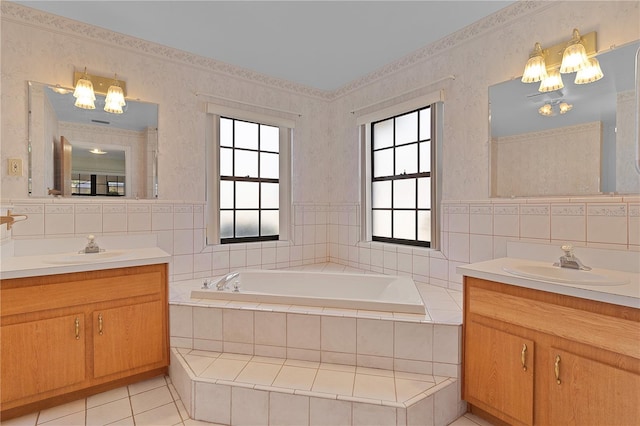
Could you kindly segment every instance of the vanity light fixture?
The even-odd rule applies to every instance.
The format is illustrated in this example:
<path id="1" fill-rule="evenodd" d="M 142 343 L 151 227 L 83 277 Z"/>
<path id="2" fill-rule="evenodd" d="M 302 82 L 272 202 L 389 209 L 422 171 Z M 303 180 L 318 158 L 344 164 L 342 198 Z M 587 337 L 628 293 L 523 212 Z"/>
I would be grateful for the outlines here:
<path id="1" fill-rule="evenodd" d="M 556 68 L 548 73 L 548 76 L 542 80 L 538 91 L 544 93 L 565 88 L 560 73 Z"/>
<path id="2" fill-rule="evenodd" d="M 589 65 L 576 73 L 575 84 L 585 84 L 600 80 L 604 76 L 602 71 L 598 60 L 594 57 L 589 59 L 588 58 Z"/>
<path id="3" fill-rule="evenodd" d="M 101 155 L 103 154 L 107 154 L 107 152 L 102 150 L 99 148 L 94 148 L 88 151 L 91 152 L 89 153 Z"/>
<path id="4" fill-rule="evenodd" d="M 122 107 L 126 105 L 125 99 L 126 93 L 126 82 L 117 79 L 117 75 L 113 78 L 103 77 L 87 74 L 86 67 L 84 73 L 78 72 L 74 72 L 74 84 L 75 90 L 74 95 L 77 99 L 75 105 L 81 108 L 90 109 L 95 109 L 95 93 L 106 95 L 104 111 L 111 113 L 120 114 L 123 112 Z"/>
<path id="5" fill-rule="evenodd" d="M 538 109 L 539 114 L 546 116 L 556 116 L 556 110 L 561 114 L 565 114 L 573 108 L 573 105 L 559 100 L 555 100 L 550 102 L 546 103 Z"/>
<path id="6" fill-rule="evenodd" d="M 104 111 L 111 113 L 118 114 L 124 113 L 122 107 L 126 105 L 124 97 L 123 91 L 117 79 L 117 73 L 114 78 L 113 84 L 109 87 L 105 101 Z"/>
<path id="7" fill-rule="evenodd" d="M 547 78 L 547 68 L 544 57 L 544 54 L 540 43 L 536 42 L 534 49 L 525 67 L 521 81 L 524 83 L 528 83 L 537 82 Z"/>
<path id="8" fill-rule="evenodd" d="M 545 104 L 541 107 L 538 110 L 539 113 L 544 116 L 549 116 L 553 115 L 553 112 L 551 104 L 547 103 L 548 104 Z"/>
<path id="9" fill-rule="evenodd" d="M 76 99 L 75 103 L 74 105 L 79 108 L 86 109 L 95 109 L 95 101 L 96 99 L 92 83 L 88 75 L 85 67 L 84 73 L 78 78 L 74 84 L 75 88 L 73 95 Z"/>
<path id="10" fill-rule="evenodd" d="M 564 114 L 571 110 L 573 107 L 573 105 L 572 104 L 568 104 L 565 102 L 563 102 L 559 104 L 559 106 L 560 114 Z"/>
<path id="11" fill-rule="evenodd" d="M 594 57 L 597 52 L 596 47 L 597 35 L 595 31 L 582 36 L 575 28 L 570 41 L 557 44 L 546 49 L 537 42 L 525 67 L 521 81 L 527 83 L 542 81 L 539 91 L 544 92 L 556 90 L 563 87 L 559 73 L 568 73 L 577 72 L 575 84 L 584 84 L 599 80 L 603 75 L 598 62 Z"/>
<path id="12" fill-rule="evenodd" d="M 586 50 L 581 38 L 578 29 L 573 29 L 572 39 L 568 42 L 563 54 L 560 69 L 560 73 L 570 73 L 580 71 L 588 66 L 588 58 Z"/>

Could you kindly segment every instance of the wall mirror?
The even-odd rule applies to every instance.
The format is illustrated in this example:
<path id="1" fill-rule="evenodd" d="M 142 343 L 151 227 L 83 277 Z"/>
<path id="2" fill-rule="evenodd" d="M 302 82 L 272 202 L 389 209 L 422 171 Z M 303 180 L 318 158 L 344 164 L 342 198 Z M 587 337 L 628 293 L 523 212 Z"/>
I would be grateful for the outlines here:
<path id="1" fill-rule="evenodd" d="M 574 84 L 575 74 L 562 74 L 564 88 L 544 93 L 538 91 L 539 83 L 522 83 L 519 78 L 491 86 L 489 92 L 491 181 L 490 196 L 495 197 L 589 195 L 608 193 L 640 194 L 640 172 L 635 168 L 639 140 L 636 128 L 638 118 L 636 64 L 640 42 L 636 41 L 597 55 L 604 76 L 601 80 L 581 85 Z M 547 103 L 552 115 L 542 115 L 538 110 Z"/>
<path id="2" fill-rule="evenodd" d="M 51 195 L 72 196 L 105 196 L 148 199 L 157 197 L 158 105 L 146 102 L 127 100 L 122 114 L 112 114 L 104 111 L 104 96 L 96 94 L 95 110 L 80 109 L 74 106 L 73 89 L 35 82 L 28 82 L 29 100 L 29 157 L 28 161 L 29 195 L 35 197 Z"/>

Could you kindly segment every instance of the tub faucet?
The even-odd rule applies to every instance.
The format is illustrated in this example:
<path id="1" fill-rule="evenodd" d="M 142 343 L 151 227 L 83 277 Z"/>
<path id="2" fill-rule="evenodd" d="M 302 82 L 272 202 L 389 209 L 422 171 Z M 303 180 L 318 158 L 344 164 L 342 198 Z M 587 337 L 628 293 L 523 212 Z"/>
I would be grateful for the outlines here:
<path id="1" fill-rule="evenodd" d="M 239 276 L 239 272 L 234 272 L 226 275 L 219 280 L 217 281 L 215 285 L 217 290 L 219 291 L 223 290 L 227 288 L 227 284 L 234 278 L 235 278 Z"/>
<path id="2" fill-rule="evenodd" d="M 582 264 L 582 263 L 573 253 L 573 245 L 564 245 L 560 248 L 566 253 L 560 257 L 560 263 L 554 263 L 554 266 L 558 266 L 564 268 L 568 268 L 582 270 L 587 271 L 591 270 L 591 268 Z"/>

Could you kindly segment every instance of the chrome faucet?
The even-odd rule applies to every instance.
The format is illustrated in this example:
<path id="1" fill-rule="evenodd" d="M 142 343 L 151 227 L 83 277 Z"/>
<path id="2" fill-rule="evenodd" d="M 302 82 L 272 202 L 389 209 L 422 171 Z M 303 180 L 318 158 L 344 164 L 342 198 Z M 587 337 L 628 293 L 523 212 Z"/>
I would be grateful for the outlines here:
<path id="1" fill-rule="evenodd" d="M 227 288 L 227 284 L 233 279 L 239 276 L 239 272 L 234 272 L 226 275 L 219 280 L 217 281 L 215 285 L 217 290 L 220 291 L 224 290 Z"/>
<path id="2" fill-rule="evenodd" d="M 88 241 L 86 246 L 82 251 L 81 249 L 80 253 L 87 253 L 85 254 L 94 253 L 99 253 L 101 250 L 98 245 L 95 241 L 95 236 L 93 235 L 88 235 L 87 237 Z"/>
<path id="3" fill-rule="evenodd" d="M 573 253 L 573 246 L 568 244 L 560 247 L 566 253 L 560 257 L 560 263 L 554 263 L 554 266 L 558 266 L 564 268 L 568 268 L 581 270 L 588 271 L 592 268 L 584 265 Z"/>

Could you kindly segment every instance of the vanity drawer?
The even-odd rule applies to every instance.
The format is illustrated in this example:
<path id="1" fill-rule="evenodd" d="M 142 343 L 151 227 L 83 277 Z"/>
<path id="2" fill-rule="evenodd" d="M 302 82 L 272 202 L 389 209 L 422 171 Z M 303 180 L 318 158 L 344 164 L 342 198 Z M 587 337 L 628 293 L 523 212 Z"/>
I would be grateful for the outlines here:
<path id="1" fill-rule="evenodd" d="M 162 298 L 165 290 L 166 264 L 153 265 L 55 275 L 49 276 L 2 280 L 0 284 L 2 288 L 1 292 L 0 309 L 2 317 L 13 315 L 89 304 L 150 295 L 152 299 Z"/>
<path id="2" fill-rule="evenodd" d="M 619 315 L 613 316 L 607 303 L 586 301 L 593 308 L 588 311 L 581 307 L 568 307 L 570 297 L 511 286 L 466 277 L 466 295 L 467 311 L 470 317 L 477 315 L 483 317 L 516 325 L 529 329 L 622 354 L 640 360 L 640 346 L 637 341 L 640 336 L 640 326 L 638 310 L 616 306 Z"/>

